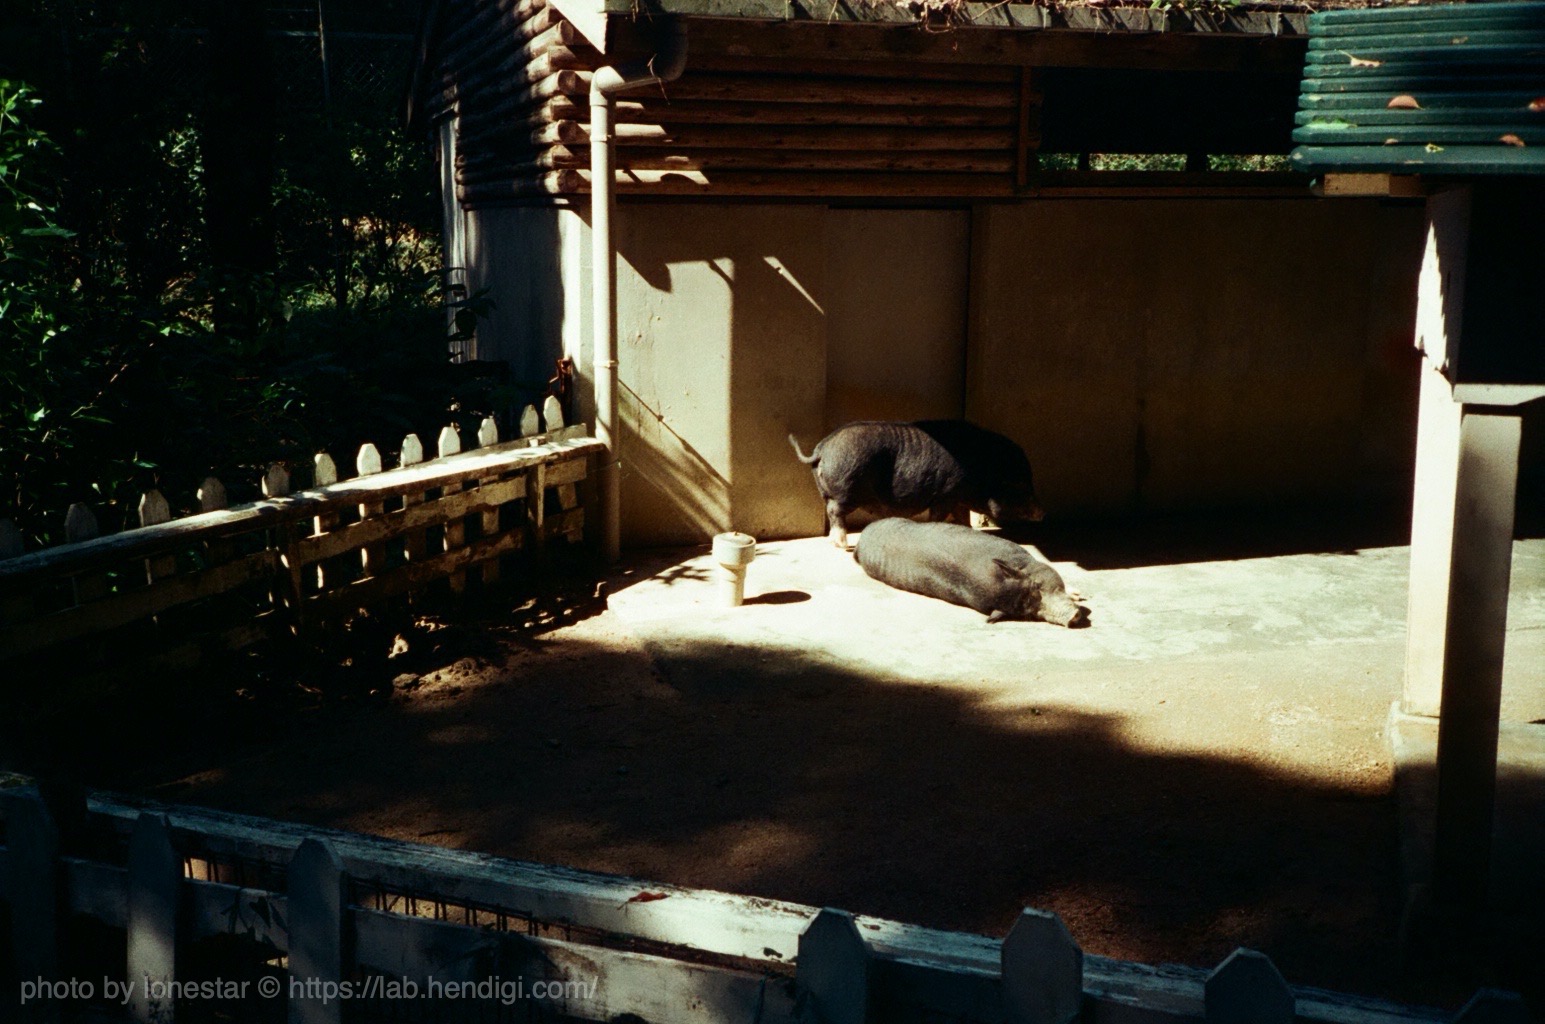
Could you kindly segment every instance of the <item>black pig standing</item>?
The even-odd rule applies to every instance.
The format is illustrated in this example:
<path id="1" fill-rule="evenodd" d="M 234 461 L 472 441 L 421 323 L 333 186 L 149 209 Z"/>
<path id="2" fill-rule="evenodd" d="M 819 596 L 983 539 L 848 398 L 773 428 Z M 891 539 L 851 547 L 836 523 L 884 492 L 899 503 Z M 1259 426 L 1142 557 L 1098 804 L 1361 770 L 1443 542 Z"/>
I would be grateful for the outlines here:
<path id="1" fill-rule="evenodd" d="M 861 508 L 908 516 L 928 512 L 935 521 L 966 508 L 985 514 L 998 524 L 1040 520 L 1044 514 L 1035 496 L 1031 466 L 1023 450 L 1011 439 L 962 420 L 929 420 L 912 423 L 865 421 L 844 425 L 817 443 L 810 455 L 804 455 L 792 434 L 789 439 L 799 459 L 810 465 L 825 505 L 832 542 L 846 549 L 848 514 Z"/>
<path id="2" fill-rule="evenodd" d="M 1010 618 L 1040 620 L 1073 628 L 1088 625 L 1088 613 L 1067 590 L 1059 573 L 1003 537 L 951 523 L 918 523 L 898 518 L 886 518 L 868 525 L 862 532 L 855 557 L 868 576 L 894 587 L 975 609 L 987 615 L 989 624 Z"/>

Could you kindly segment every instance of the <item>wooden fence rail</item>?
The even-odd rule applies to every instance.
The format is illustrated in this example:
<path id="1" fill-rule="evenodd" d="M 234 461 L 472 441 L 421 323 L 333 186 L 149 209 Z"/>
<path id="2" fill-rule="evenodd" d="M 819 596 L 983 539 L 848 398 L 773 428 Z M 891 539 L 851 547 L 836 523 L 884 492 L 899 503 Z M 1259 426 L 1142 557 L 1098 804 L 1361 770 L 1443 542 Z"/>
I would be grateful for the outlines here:
<path id="1" fill-rule="evenodd" d="M 472 573 L 487 584 L 498 580 L 500 557 L 528 545 L 537 551 L 553 535 L 578 540 L 585 520 L 576 489 L 600 443 L 585 436 L 583 426 L 562 427 L 555 404 L 547 410 L 550 430 L 540 434 L 534 409 L 523 420 L 526 436 L 501 444 L 493 420 L 485 421 L 474 446 L 465 452 L 458 431 L 447 426 L 438 438 L 438 457 L 425 461 L 423 444 L 412 434 L 403 440 L 399 466 L 384 470 L 376 446 L 366 444 L 355 459 L 356 477 L 339 481 L 336 461 L 324 453 L 315 457 L 313 488 L 292 493 L 289 469 L 272 465 L 262 479 L 263 500 L 227 508 L 223 484 L 211 478 L 198 491 L 199 513 L 173 520 L 165 496 L 151 490 L 139 502 L 140 527 L 99 537 L 95 517 L 84 503 L 72 506 L 67 517 L 67 544 L 23 554 L 17 526 L 0 519 L 0 659 L 29 655 L 116 630 L 119 638 L 158 648 L 161 659 L 236 648 L 281 632 L 311 634 L 353 612 L 442 579 L 458 592 Z"/>
<path id="2" fill-rule="evenodd" d="M 268 987 L 256 995 L 287 1000 L 290 1022 L 333 1024 L 356 1013 L 340 987 L 385 1001 L 450 997 L 448 985 L 477 985 L 538 1004 L 526 1008 L 566 1018 L 704 1024 L 726 1022 L 841 1024 L 959 1021 L 974 1024 L 1288 1024 L 1293 1021 L 1332 1024 L 1522 1024 L 1529 1016 L 1517 995 L 1483 989 L 1458 1015 L 1289 986 L 1263 954 L 1239 949 L 1214 970 L 1145 966 L 1084 954 L 1055 915 L 1027 909 L 1004 940 L 934 930 L 799 905 L 650 883 L 189 807 L 158 806 L 97 793 L 85 807 L 47 807 L 31 786 L 0 791 L 0 896 L 8 905 L 16 978 L 42 983 L 68 978 L 64 938 L 72 918 L 89 918 L 126 933 L 126 980 L 164 982 L 131 1006 L 134 1020 L 172 1022 L 180 1007 L 164 997 L 190 944 L 219 935 L 269 963 Z M 32 1022 L 57 1020 L 61 1001 L 35 998 L 21 1006 Z"/>

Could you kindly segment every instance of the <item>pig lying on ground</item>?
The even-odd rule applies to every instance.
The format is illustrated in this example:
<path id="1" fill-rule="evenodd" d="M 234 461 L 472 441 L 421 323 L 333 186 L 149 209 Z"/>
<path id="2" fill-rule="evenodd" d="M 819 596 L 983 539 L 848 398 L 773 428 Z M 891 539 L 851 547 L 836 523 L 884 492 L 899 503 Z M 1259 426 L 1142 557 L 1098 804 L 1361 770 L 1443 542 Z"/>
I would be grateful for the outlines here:
<path id="1" fill-rule="evenodd" d="M 1030 463 L 1022 449 L 1011 439 L 962 420 L 933 420 L 908 423 L 864 421 L 845 425 L 818 442 L 810 455 L 804 455 L 792 434 L 789 439 L 799 459 L 810 465 L 825 505 L 833 543 L 847 547 L 847 515 L 861 508 L 908 516 L 928 512 L 936 520 L 966 508 L 983 513 L 999 524 L 1040 520 L 1044 514 L 1036 499 Z"/>
<path id="2" fill-rule="evenodd" d="M 855 557 L 868 576 L 897 588 L 965 606 L 987 614 L 989 623 L 1009 618 L 1040 620 L 1069 627 L 1087 626 L 1089 613 L 1069 594 L 1059 573 L 1003 537 L 951 523 L 918 523 L 898 518 L 886 518 L 868 525 L 862 532 Z"/>

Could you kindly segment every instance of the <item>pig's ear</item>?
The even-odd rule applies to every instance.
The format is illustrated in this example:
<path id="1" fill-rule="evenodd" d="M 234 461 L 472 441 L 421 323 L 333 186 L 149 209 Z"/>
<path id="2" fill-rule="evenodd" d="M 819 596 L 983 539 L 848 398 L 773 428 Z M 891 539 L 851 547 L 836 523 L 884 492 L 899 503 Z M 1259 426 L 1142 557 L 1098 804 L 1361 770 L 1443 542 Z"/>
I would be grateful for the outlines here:
<path id="1" fill-rule="evenodd" d="M 994 558 L 993 561 L 1000 571 L 1001 575 L 1005 578 L 1012 579 L 1020 578 L 1024 575 L 1020 569 L 998 558 Z"/>

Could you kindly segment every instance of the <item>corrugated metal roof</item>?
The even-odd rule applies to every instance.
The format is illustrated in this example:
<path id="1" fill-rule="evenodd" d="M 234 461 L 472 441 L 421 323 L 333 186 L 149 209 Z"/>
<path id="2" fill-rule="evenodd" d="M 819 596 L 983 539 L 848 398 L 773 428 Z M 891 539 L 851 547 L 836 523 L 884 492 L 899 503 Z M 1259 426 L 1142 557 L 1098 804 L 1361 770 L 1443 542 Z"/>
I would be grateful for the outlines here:
<path id="1" fill-rule="evenodd" d="M 1545 1 L 1509 2 L 1321 12 L 1309 18 L 1310 39 L 1293 139 L 1300 144 L 1290 155 L 1294 168 L 1313 174 L 1345 171 L 1464 176 L 1545 174 Z"/>

